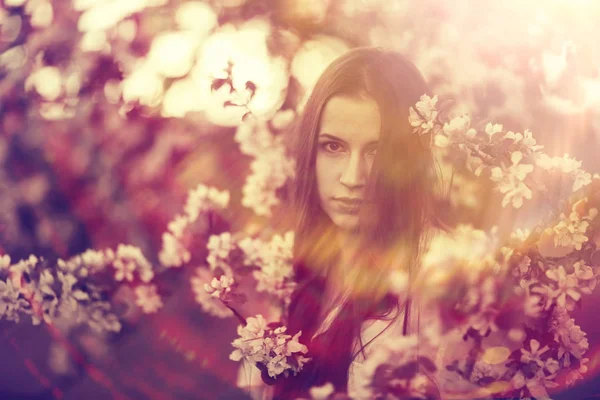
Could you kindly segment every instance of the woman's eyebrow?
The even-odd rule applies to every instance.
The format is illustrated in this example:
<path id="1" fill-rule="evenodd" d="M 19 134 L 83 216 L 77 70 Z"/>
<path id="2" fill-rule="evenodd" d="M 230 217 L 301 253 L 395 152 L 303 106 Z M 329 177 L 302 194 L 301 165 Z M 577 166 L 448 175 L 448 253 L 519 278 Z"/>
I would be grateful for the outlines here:
<path id="1" fill-rule="evenodd" d="M 345 144 L 347 144 L 348 143 L 344 140 L 338 137 L 331 134 L 325 133 L 323 133 L 318 136 L 321 137 L 328 138 L 339 141 Z M 368 142 L 365 146 L 366 147 L 380 143 L 379 142 L 379 140 L 375 140 L 375 141 Z"/>

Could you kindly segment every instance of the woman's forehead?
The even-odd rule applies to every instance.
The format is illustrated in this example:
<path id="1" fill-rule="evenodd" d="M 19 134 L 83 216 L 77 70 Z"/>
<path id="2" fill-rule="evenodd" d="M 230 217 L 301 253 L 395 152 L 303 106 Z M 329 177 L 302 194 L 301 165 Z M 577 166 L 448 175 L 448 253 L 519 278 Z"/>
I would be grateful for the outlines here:
<path id="1" fill-rule="evenodd" d="M 355 96 L 337 95 L 329 99 L 324 108 L 321 117 L 319 134 L 328 134 L 339 138 L 347 142 L 369 142 L 379 140 L 381 125 L 381 120 L 379 108 L 376 102 L 372 99 Z"/>

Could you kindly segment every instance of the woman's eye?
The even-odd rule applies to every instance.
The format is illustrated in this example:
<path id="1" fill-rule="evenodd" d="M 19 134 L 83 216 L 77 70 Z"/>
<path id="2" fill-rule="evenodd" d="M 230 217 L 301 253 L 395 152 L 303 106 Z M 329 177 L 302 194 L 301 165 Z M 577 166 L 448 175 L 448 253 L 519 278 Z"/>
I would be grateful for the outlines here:
<path id="1" fill-rule="evenodd" d="M 330 152 L 338 152 L 342 147 L 339 143 L 333 142 L 325 142 L 321 144 L 322 148 Z"/>
<path id="2" fill-rule="evenodd" d="M 375 148 L 371 149 L 368 153 L 368 155 L 374 156 L 376 155 L 378 150 L 377 148 Z"/>

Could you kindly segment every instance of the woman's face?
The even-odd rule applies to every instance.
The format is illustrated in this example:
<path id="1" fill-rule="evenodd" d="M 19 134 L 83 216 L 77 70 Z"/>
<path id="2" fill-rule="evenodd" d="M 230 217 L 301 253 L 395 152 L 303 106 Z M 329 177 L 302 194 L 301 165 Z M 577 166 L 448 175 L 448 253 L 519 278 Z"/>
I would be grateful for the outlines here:
<path id="1" fill-rule="evenodd" d="M 374 158 L 376 154 L 380 135 L 381 121 L 379 109 L 375 101 L 369 98 L 362 98 L 357 96 L 337 95 L 329 99 L 324 108 L 321 119 L 317 142 L 316 171 L 317 184 L 321 207 L 331 219 L 335 225 L 344 230 L 351 231 L 357 229 L 359 211 Z"/>

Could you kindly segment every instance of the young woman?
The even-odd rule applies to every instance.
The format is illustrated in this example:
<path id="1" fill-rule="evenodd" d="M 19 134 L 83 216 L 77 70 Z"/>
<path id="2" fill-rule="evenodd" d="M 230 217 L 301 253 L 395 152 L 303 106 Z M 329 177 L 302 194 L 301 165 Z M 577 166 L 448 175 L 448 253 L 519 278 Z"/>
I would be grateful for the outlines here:
<path id="1" fill-rule="evenodd" d="M 418 330 L 418 309 L 411 301 L 401 301 L 390 292 L 391 272 L 399 270 L 414 276 L 429 230 L 436 177 L 433 158 L 428 139 L 413 133 L 408 118 L 409 110 L 428 89 L 424 79 L 412 63 L 397 53 L 377 48 L 357 48 L 339 57 L 326 69 L 316 84 L 292 133 L 292 147 L 296 161 L 296 173 L 291 192 L 295 223 L 295 272 L 298 285 L 284 321 L 290 334 L 302 331 L 300 339 L 308 348 L 311 360 L 297 376 L 272 380 L 262 374 L 269 386 L 263 397 L 281 399 L 309 398 L 308 392 L 311 387 L 331 382 L 339 392 L 354 392 L 354 371 L 386 333 L 406 334 Z"/>

